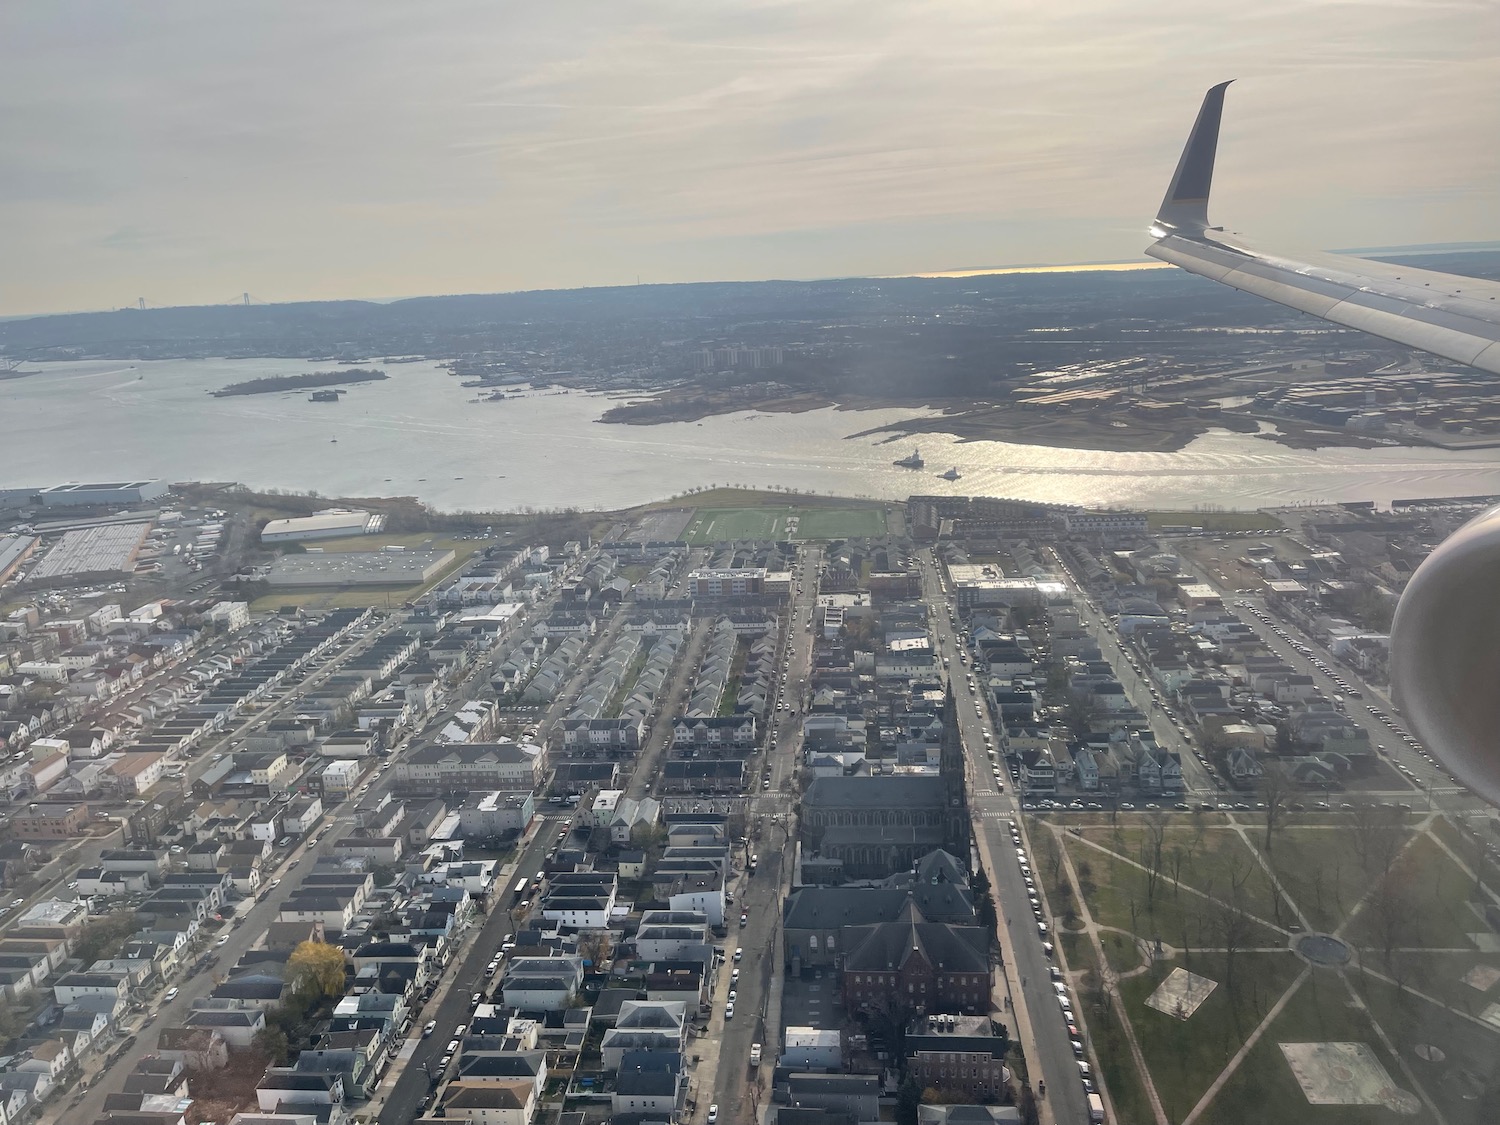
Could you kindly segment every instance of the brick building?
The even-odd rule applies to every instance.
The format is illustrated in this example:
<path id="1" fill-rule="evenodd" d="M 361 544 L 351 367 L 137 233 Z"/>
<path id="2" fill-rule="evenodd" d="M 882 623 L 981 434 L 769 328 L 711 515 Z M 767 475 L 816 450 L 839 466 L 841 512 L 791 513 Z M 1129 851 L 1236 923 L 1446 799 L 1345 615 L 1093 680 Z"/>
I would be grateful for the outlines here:
<path id="1" fill-rule="evenodd" d="M 913 1016 L 942 1011 L 986 1015 L 990 1006 L 989 934 L 983 927 L 924 922 L 913 905 L 895 922 L 845 928 L 840 935 L 845 952 L 841 970 L 841 984 L 846 1011 L 880 1011 L 893 1001 L 909 1009 Z"/>
<path id="2" fill-rule="evenodd" d="M 44 840 L 76 838 L 84 835 L 91 820 L 90 810 L 86 804 L 69 805 L 61 804 L 30 804 L 13 815 L 10 822 L 12 834 L 16 839 L 31 840 Z"/>

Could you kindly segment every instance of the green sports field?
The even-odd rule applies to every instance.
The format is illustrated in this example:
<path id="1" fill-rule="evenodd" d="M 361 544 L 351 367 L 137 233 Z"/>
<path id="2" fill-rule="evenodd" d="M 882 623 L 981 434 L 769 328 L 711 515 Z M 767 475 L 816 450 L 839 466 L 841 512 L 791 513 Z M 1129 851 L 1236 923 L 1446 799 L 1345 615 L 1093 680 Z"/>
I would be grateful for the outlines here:
<path id="1" fill-rule="evenodd" d="M 808 508 L 765 506 L 737 508 L 698 509 L 683 535 L 690 544 L 699 545 L 734 539 L 817 539 L 822 540 L 884 535 L 886 531 L 885 513 L 879 508 Z"/>

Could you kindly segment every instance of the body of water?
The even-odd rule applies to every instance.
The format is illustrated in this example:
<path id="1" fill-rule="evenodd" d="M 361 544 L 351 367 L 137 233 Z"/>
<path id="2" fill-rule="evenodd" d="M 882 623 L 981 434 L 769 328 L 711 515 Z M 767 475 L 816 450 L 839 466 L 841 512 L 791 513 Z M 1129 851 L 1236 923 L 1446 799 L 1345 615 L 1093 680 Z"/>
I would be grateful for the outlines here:
<path id="1" fill-rule="evenodd" d="M 0 382 L 0 487 L 41 486 L 72 480 L 220 480 L 334 496 L 415 495 L 441 509 L 619 508 L 709 485 L 784 486 L 825 493 L 899 500 L 913 493 L 982 494 L 1094 506 L 1252 508 L 1270 505 L 1500 493 L 1500 459 L 1493 450 L 1453 452 L 1424 448 L 1290 450 L 1251 435 L 1210 432 L 1175 454 L 1097 452 L 923 435 L 918 443 L 927 464 L 920 472 L 893 466 L 914 444 L 847 436 L 917 412 L 902 409 L 848 412 L 827 409 L 792 415 L 748 413 L 646 427 L 597 423 L 612 400 L 599 394 L 536 392 L 500 403 L 472 403 L 476 393 L 430 363 L 388 365 L 388 381 L 351 386 L 338 404 L 310 403 L 307 391 L 217 399 L 206 392 L 247 379 L 330 368 L 328 363 L 259 359 L 45 364 L 37 376 Z M 955 465 L 963 475 L 954 483 L 937 476 Z"/>

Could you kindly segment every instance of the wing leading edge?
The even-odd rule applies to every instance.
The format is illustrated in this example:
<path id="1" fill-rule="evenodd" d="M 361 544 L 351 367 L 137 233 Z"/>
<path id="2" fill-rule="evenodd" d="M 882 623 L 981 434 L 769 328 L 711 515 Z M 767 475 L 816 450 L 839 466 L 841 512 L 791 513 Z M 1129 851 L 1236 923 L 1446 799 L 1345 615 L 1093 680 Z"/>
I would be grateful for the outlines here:
<path id="1" fill-rule="evenodd" d="M 1348 256 L 1304 253 L 1293 257 L 1265 251 L 1239 236 L 1208 225 L 1207 204 L 1213 173 L 1226 82 L 1209 89 L 1151 232 L 1158 240 L 1146 249 L 1146 254 L 1217 282 L 1335 323 L 1500 375 L 1500 283 Z"/>

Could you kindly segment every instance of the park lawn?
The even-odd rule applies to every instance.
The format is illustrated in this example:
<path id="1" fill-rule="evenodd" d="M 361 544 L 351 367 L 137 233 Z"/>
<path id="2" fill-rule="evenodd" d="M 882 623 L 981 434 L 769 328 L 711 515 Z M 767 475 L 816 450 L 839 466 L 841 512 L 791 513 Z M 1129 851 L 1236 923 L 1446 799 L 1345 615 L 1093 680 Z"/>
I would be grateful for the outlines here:
<path id="1" fill-rule="evenodd" d="M 827 507 L 764 503 L 756 506 L 707 508 L 700 506 L 684 534 L 688 542 L 698 545 L 733 539 L 781 539 L 790 537 L 802 540 L 822 540 L 883 536 L 888 528 L 886 514 L 882 507 Z M 796 520 L 795 530 L 789 525 Z"/>
<path id="2" fill-rule="evenodd" d="M 826 540 L 884 536 L 887 531 L 887 517 L 883 508 L 873 506 L 860 508 L 799 508 L 796 514 L 799 522 L 796 539 Z"/>
<path id="3" fill-rule="evenodd" d="M 1464 1092 L 1474 1093 L 1476 1080 L 1480 1088 L 1490 1086 L 1496 1056 L 1500 1051 L 1500 1031 L 1378 980 L 1349 974 L 1368 1006 L 1370 1015 L 1390 1039 L 1425 1091 L 1450 1122 L 1475 1121 L 1476 1103 L 1463 1097 Z M 1438 1047 L 1446 1057 L 1442 1062 L 1428 1062 L 1415 1053 L 1415 1047 L 1425 1044 Z M 1404 1088 L 1410 1088 L 1406 1075 L 1392 1072 L 1393 1079 Z"/>
<path id="4" fill-rule="evenodd" d="M 1147 972 L 1119 981 L 1119 989 L 1158 1094 L 1170 1121 L 1181 1121 L 1194 1107 L 1231 1058 L 1300 974 L 1304 964 L 1291 952 L 1272 953 L 1238 953 L 1235 958 L 1235 986 L 1231 998 L 1224 954 L 1193 954 L 1189 963 L 1180 958 L 1155 962 Z M 1183 1021 L 1146 1005 L 1146 1001 L 1173 969 L 1180 966 L 1216 982 L 1218 986 L 1191 1017 Z"/>
<path id="5" fill-rule="evenodd" d="M 1137 942 L 1123 934 L 1107 930 L 1100 933 L 1100 940 L 1107 961 L 1112 970 L 1118 974 L 1128 972 L 1142 965 L 1141 951 Z"/>
<path id="6" fill-rule="evenodd" d="M 1475 967 L 1486 967 L 1500 971 L 1500 955 L 1480 952 L 1450 953 L 1424 952 L 1399 952 L 1393 955 L 1393 966 L 1387 967 L 1379 951 L 1366 952 L 1365 965 L 1403 983 L 1409 988 L 1431 996 L 1459 1012 L 1478 1018 L 1492 1002 L 1500 1002 L 1500 981 L 1483 992 L 1467 983 L 1464 978 Z"/>
<path id="7" fill-rule="evenodd" d="M 1063 957 L 1069 972 L 1081 975 L 1098 969 L 1098 961 L 1092 940 L 1086 934 L 1060 931 L 1057 936 Z"/>
<path id="8" fill-rule="evenodd" d="M 1218 898 L 1228 893 L 1232 874 L 1237 866 L 1242 888 L 1244 907 L 1247 912 L 1271 925 L 1280 925 L 1292 919 L 1292 914 L 1277 894 L 1271 880 L 1239 834 L 1231 829 L 1169 826 L 1164 833 L 1163 872 L 1168 877 L 1179 871 L 1182 884 Z M 1100 829 L 1084 830 L 1084 837 L 1137 862 L 1142 862 L 1142 848 L 1149 843 L 1149 833 L 1143 825 L 1117 826 L 1107 832 Z M 1173 867 L 1174 849 L 1183 856 L 1180 868 Z"/>
<path id="9" fill-rule="evenodd" d="M 1468 950 L 1473 944 L 1467 935 L 1489 930 L 1470 905 L 1474 883 L 1431 838 L 1423 834 L 1416 838 L 1393 865 L 1392 875 L 1404 889 L 1410 920 L 1387 931 L 1399 935 L 1396 946 Z M 1349 939 L 1367 949 L 1367 957 L 1382 958 L 1384 924 L 1376 894 L 1367 898 L 1347 929 Z"/>
<path id="10" fill-rule="evenodd" d="M 1434 816 L 1428 823 L 1428 830 L 1458 858 L 1461 864 L 1468 866 L 1471 871 L 1477 868 L 1488 886 L 1495 887 L 1500 881 L 1500 866 L 1473 841 L 1467 837 L 1444 816 Z M 1491 842 L 1492 833 L 1487 827 L 1481 838 L 1482 843 Z"/>
<path id="11" fill-rule="evenodd" d="M 1278 1044 L 1283 1043 L 1318 1042 L 1358 1042 L 1368 1044 L 1397 1085 L 1404 1083 L 1401 1070 L 1382 1045 L 1364 1011 L 1355 1004 L 1339 973 L 1313 970 L 1198 1120 L 1215 1125 L 1265 1125 L 1269 1122 L 1320 1125 L 1432 1125 L 1429 1115 L 1401 1116 L 1379 1105 L 1310 1105 Z"/>
<path id="12" fill-rule="evenodd" d="M 1155 1125 L 1156 1121 L 1143 1078 L 1134 1062 L 1115 1006 L 1109 1003 L 1102 1012 L 1090 1004 L 1081 1003 L 1076 1012 L 1084 1021 L 1083 1028 L 1099 1065 L 1099 1073 L 1120 1125 Z"/>
<path id="13" fill-rule="evenodd" d="M 1030 855 L 1034 879 L 1040 888 L 1052 915 L 1061 922 L 1073 901 L 1073 888 L 1061 863 L 1062 846 L 1055 833 L 1048 826 L 1032 819 L 1027 828 L 1027 838 L 1031 846 Z"/>
<path id="14" fill-rule="evenodd" d="M 1276 832 L 1269 860 L 1284 890 L 1301 909 L 1314 929 L 1332 932 L 1344 922 L 1369 887 L 1369 877 L 1359 863 L 1350 832 L 1312 828 L 1290 828 Z M 1251 837 L 1257 849 L 1263 846 L 1263 836 Z M 1398 830 L 1405 833 L 1410 830 L 1404 827 Z"/>
<path id="15" fill-rule="evenodd" d="M 1157 531 L 1166 526 L 1181 526 L 1200 527 L 1207 531 L 1238 531 L 1283 529 L 1285 524 L 1272 514 L 1258 511 L 1251 512 L 1237 511 L 1150 511 L 1146 513 L 1149 528 Z"/>
<path id="16" fill-rule="evenodd" d="M 704 508 L 700 506 L 684 534 L 688 542 L 697 545 L 735 539 L 753 539 L 772 540 L 781 538 L 787 514 L 787 508 Z"/>
<path id="17" fill-rule="evenodd" d="M 1075 869 L 1084 880 L 1083 863 L 1088 865 L 1092 885 L 1085 898 L 1096 922 L 1134 933 L 1149 941 L 1156 938 L 1168 944 L 1198 948 L 1219 944 L 1220 912 L 1218 906 L 1190 893 L 1176 893 L 1164 877 L 1157 885 L 1151 913 L 1146 908 L 1147 873 L 1068 836 L 1066 844 Z M 1243 943 L 1245 947 L 1284 947 L 1285 936 L 1249 917 Z M 1131 904 L 1137 909 L 1132 919 Z"/>

